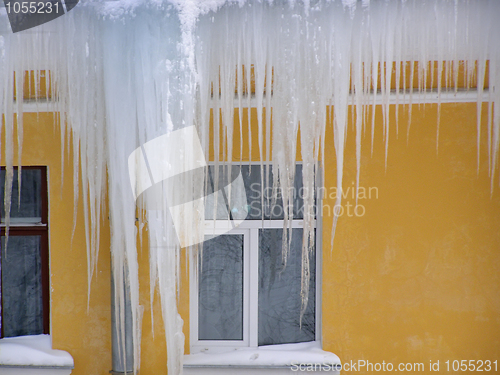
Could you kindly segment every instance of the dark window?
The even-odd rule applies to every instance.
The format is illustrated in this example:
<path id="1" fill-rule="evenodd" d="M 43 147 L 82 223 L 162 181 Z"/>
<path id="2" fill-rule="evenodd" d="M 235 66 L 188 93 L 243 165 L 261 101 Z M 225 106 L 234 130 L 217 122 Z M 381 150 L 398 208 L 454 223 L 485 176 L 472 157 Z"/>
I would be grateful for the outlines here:
<path id="1" fill-rule="evenodd" d="M 11 216 L 8 241 L 6 236 L 4 196 L 6 176 L 6 171 L 3 167 L 0 172 L 1 258 L 0 258 L 1 332 L 1 337 L 10 337 L 28 335 L 49 334 L 49 275 L 48 252 L 48 213 L 47 172 L 46 167 L 23 167 L 21 173 L 21 185 L 19 189 L 18 170 L 14 168 L 11 202 Z"/>
<path id="2" fill-rule="evenodd" d="M 200 258 L 199 269 L 204 271 L 200 273 L 199 304 L 199 340 L 243 340 L 243 263 L 244 241 L 243 234 L 239 235 L 223 235 L 212 238 L 208 235 L 204 245 L 204 256 Z"/>
<path id="3" fill-rule="evenodd" d="M 302 305 L 301 288 L 302 258 L 302 246 L 303 228 L 293 228 L 287 263 L 285 268 L 282 257 L 282 243 L 283 229 L 265 229 L 259 229 L 259 276 L 258 303 L 259 307 L 258 324 L 258 345 L 264 345 L 305 342 L 315 340 L 315 296 L 316 286 L 315 253 L 310 258 L 309 269 L 310 273 L 308 302 L 301 321 L 300 314 Z"/>

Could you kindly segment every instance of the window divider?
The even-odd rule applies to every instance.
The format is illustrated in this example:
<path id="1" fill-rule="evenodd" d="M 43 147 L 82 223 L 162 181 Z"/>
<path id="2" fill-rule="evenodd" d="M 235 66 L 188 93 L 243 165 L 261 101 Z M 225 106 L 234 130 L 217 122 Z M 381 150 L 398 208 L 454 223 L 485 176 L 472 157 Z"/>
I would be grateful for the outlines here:
<path id="1" fill-rule="evenodd" d="M 250 312 L 252 307 L 250 302 L 252 297 L 251 290 L 251 284 L 252 280 L 251 275 L 251 262 L 250 260 L 251 252 L 250 233 L 248 229 L 243 232 L 243 311 L 242 309 L 243 317 L 243 342 L 248 345 L 250 342 L 251 328 L 250 330 L 251 325 Z"/>
<path id="2" fill-rule="evenodd" d="M 249 343 L 251 347 L 258 347 L 258 300 L 259 302 L 258 293 L 259 271 L 259 228 L 253 228 L 249 230 L 250 254 L 249 260 L 250 276 L 250 291 L 249 300 L 254 303 L 250 303 L 249 320 L 249 327 L 255 327 L 255 329 L 249 329 L 250 334 Z"/>

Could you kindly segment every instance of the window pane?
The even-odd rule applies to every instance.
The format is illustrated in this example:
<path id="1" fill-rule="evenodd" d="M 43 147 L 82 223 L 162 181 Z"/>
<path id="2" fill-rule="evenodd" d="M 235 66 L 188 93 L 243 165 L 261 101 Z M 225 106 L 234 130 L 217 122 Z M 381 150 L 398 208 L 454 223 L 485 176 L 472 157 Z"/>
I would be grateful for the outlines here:
<path id="1" fill-rule="evenodd" d="M 283 268 L 281 248 L 283 229 L 259 229 L 259 312 L 258 345 L 265 345 L 304 342 L 315 340 L 315 257 L 313 253 L 310 257 L 310 279 L 309 298 L 307 308 L 302 320 L 302 327 L 300 323 L 301 297 L 301 263 L 302 229 L 294 228 L 292 232 L 292 241 L 286 267 Z"/>
<path id="2" fill-rule="evenodd" d="M 5 237 L 2 237 L 1 270 L 3 313 L 3 319 L 2 323 L 5 337 L 39 334 L 43 334 L 43 306 L 40 247 L 41 243 L 40 236 L 9 236 L 8 249 L 5 249 Z"/>
<path id="3" fill-rule="evenodd" d="M 243 234 L 239 235 L 223 235 L 212 238 L 206 235 L 207 240 L 203 243 L 203 254 L 200 260 L 199 293 L 199 307 L 198 322 L 199 340 L 243 340 Z"/>
<path id="4" fill-rule="evenodd" d="M 207 194 L 205 198 L 205 220 L 214 220 L 215 199 L 217 200 L 216 205 L 217 212 L 215 218 L 218 220 L 226 220 L 230 219 L 229 212 L 232 220 L 243 220 L 247 217 L 248 207 L 248 203 L 245 194 L 246 190 L 245 186 L 245 182 L 242 175 L 240 177 L 240 170 L 239 166 L 232 166 L 230 170 L 230 177 L 228 167 L 220 166 L 218 177 L 214 166 L 209 166 L 208 179 Z M 214 183 L 218 180 L 218 184 Z"/>
<path id="5" fill-rule="evenodd" d="M 284 211 L 281 191 L 273 191 L 273 170 L 270 165 L 268 184 L 266 182 L 267 167 L 264 167 L 264 182 L 261 181 L 260 166 L 250 166 L 246 165 L 242 167 L 242 172 L 246 187 L 249 206 L 249 214 L 247 219 L 260 220 L 264 214 L 264 219 L 270 219 L 279 220 L 284 219 Z M 302 187 L 302 165 L 296 165 L 294 184 L 292 192 L 293 194 L 293 217 L 296 219 L 303 219 L 303 203 L 302 194 L 304 193 Z M 264 202 L 264 206 L 262 206 L 262 197 Z"/>
<path id="6" fill-rule="evenodd" d="M 21 201 L 19 206 L 19 188 L 17 170 L 14 170 L 11 205 L 11 222 L 14 223 L 18 222 L 29 223 L 37 223 L 41 222 L 41 169 L 22 169 L 21 192 Z M 4 169 L 0 171 L 0 194 L 1 222 L 5 221 L 4 193 L 6 176 L 6 172 Z"/>
<path id="7" fill-rule="evenodd" d="M 219 220 L 228 220 L 225 205 L 229 204 L 234 219 L 242 219 L 261 220 L 263 214 L 265 219 L 272 219 L 279 220 L 284 218 L 284 214 L 282 196 L 280 192 L 273 192 L 272 187 L 273 175 L 271 165 L 269 173 L 269 185 L 266 184 L 267 167 L 264 167 L 264 183 L 261 182 L 261 169 L 259 165 L 241 165 L 241 174 L 243 179 L 246 195 L 246 201 L 239 190 L 234 188 L 225 200 L 220 192 L 217 199 L 217 214 L 216 218 Z M 293 213 L 295 219 L 303 219 L 303 197 L 305 192 L 302 188 L 302 165 L 297 165 L 296 168 L 293 192 Z M 218 189 L 220 189 L 228 184 L 228 176 L 227 167 L 219 166 L 219 182 Z M 209 220 L 213 219 L 214 196 L 206 199 L 205 215 L 205 219 Z M 209 166 L 209 183 L 208 192 L 212 193 L 214 188 L 213 183 L 216 179 L 214 166 Z M 240 166 L 236 165 L 231 167 L 231 181 L 235 180 L 240 172 Z M 264 198 L 264 206 L 262 206 L 262 198 Z M 240 213 L 244 213 L 242 218 Z"/>

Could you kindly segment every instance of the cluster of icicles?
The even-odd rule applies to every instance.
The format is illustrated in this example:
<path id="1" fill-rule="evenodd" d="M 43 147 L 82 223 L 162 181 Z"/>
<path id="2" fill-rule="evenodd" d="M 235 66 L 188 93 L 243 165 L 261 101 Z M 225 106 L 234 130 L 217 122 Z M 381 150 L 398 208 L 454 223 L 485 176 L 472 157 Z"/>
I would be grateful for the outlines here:
<path id="1" fill-rule="evenodd" d="M 437 85 L 438 103 L 442 90 L 456 91 L 459 63 L 465 64 L 466 82 L 476 79 L 478 114 L 483 101 L 489 101 L 488 136 L 488 163 L 493 187 L 500 143 L 500 111 L 493 111 L 500 102 L 500 90 L 495 88 L 500 76 L 500 22 L 500 2 L 496 1 L 336 1 L 326 2 L 264 1 L 232 2 L 200 0 L 188 3 L 148 1 L 82 2 L 70 13 L 38 28 L 15 34 L 10 33 L 6 14 L 0 15 L 0 104 L 4 115 L 5 157 L 2 161 L 7 166 L 6 205 L 8 211 L 14 164 L 21 165 L 23 100 L 12 101 L 14 88 L 22 92 L 25 70 L 50 71 L 52 100 L 60 114 L 62 154 L 73 151 L 75 208 L 80 188 L 82 192 L 87 243 L 89 287 L 97 262 L 103 202 L 107 193 L 111 231 L 111 249 L 118 320 L 124 325 L 124 282 L 129 286 L 132 307 L 135 368 L 139 368 L 142 308 L 139 304 L 139 283 L 136 242 L 144 224 L 148 223 L 151 288 L 151 303 L 158 287 L 167 341 L 169 374 L 181 374 L 184 337 L 176 303 L 179 282 L 181 250 L 168 213 L 166 200 L 134 199 L 129 180 L 128 157 L 134 149 L 163 134 L 195 124 L 207 159 L 210 146 L 231 164 L 234 126 L 242 127 L 243 107 L 256 107 L 258 130 L 248 129 L 248 138 L 258 138 L 260 163 L 271 164 L 277 177 L 274 182 L 287 192 L 293 183 L 298 143 L 301 148 L 304 187 L 313 190 L 326 144 L 334 144 L 337 162 L 337 186 L 341 187 L 347 124 L 348 106 L 353 104 L 355 113 L 356 154 L 359 180 L 361 138 L 370 106 L 382 104 L 385 142 L 389 141 L 389 102 L 395 95 L 397 103 L 411 104 L 413 88 L 404 93 L 402 83 L 417 77 L 420 91 L 425 90 L 429 74 Z M 314 224 L 312 195 L 305 203 L 303 257 L 303 299 L 307 304 L 308 260 Z M 325 139 L 326 117 L 334 106 L 333 139 Z M 203 231 L 203 216 L 201 212 L 198 221 L 189 225 L 188 232 Z M 209 144 L 210 113 L 213 109 L 215 128 L 213 144 Z M 489 76 L 489 91 L 485 91 L 483 84 L 486 72 Z M 14 161 L 14 143 L 19 145 L 18 159 Z M 239 123 L 234 123 L 234 107 L 239 111 Z M 391 80 L 395 75 L 396 85 L 391 92 Z M 284 207 L 293 198 L 285 195 Z M 436 62 L 438 73 L 428 67 Z M 48 103 L 39 101 L 40 111 Z M 481 120 L 478 116 L 478 141 Z"/>

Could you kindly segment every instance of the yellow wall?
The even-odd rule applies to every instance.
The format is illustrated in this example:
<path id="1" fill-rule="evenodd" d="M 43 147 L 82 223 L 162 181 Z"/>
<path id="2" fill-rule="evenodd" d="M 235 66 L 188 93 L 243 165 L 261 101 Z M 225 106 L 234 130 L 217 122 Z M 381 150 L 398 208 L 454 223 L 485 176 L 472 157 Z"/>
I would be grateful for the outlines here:
<path id="1" fill-rule="evenodd" d="M 500 190 L 497 171 L 494 194 L 490 197 L 490 181 L 487 170 L 486 126 L 487 112 L 484 105 L 481 144 L 481 165 L 478 175 L 476 152 L 476 103 L 470 104 L 443 104 L 441 110 L 439 153 L 436 152 L 437 105 L 414 106 L 409 140 L 406 139 L 407 123 L 406 112 L 400 112 L 398 139 L 394 125 L 391 130 L 386 170 L 382 130 L 381 113 L 377 113 L 374 154 L 370 156 L 371 138 L 369 126 L 363 141 L 360 186 L 378 188 L 378 198 L 373 189 L 371 199 L 360 199 L 358 203 L 364 206 L 365 214 L 361 217 L 343 215 L 339 220 L 333 250 L 330 246 L 331 217 L 324 217 L 323 305 L 322 314 L 324 348 L 337 354 L 343 362 L 367 360 L 373 363 L 392 362 L 395 366 L 399 363 L 422 362 L 429 373 L 429 361 L 440 361 L 440 370 L 444 373 L 446 360 L 497 360 L 500 356 L 500 236 Z M 355 185 L 356 167 L 353 132 L 349 132 L 347 142 L 344 189 Z M 336 186 L 334 147 L 327 148 L 325 158 L 326 186 Z M 355 199 L 344 200 L 344 209 L 347 204 L 355 205 Z M 324 204 L 333 205 L 333 199 L 327 199 Z M 394 124 L 394 106 L 392 106 L 392 119 Z"/>
<path id="2" fill-rule="evenodd" d="M 64 179 L 61 191 L 61 152 L 59 128 L 54 126 L 53 115 L 48 113 L 24 113 L 24 136 L 22 162 L 24 166 L 35 165 L 48 166 L 49 216 L 49 238 L 51 301 L 51 333 L 54 349 L 66 350 L 73 356 L 75 363 L 74 375 L 106 375 L 111 368 L 111 341 L 110 276 L 109 225 L 106 214 L 106 222 L 101 233 L 101 250 L 98 266 L 98 273 L 93 278 L 89 308 L 87 313 L 87 266 L 84 227 L 81 199 L 78 211 L 77 224 L 73 242 L 71 238 L 73 223 L 73 185 L 72 181 L 73 169 L 70 155 L 65 154 Z"/>
<path id="3" fill-rule="evenodd" d="M 330 249 L 331 216 L 324 216 L 322 335 L 324 349 L 334 352 L 344 361 L 364 359 L 374 363 L 389 362 L 393 363 L 422 362 L 428 367 L 429 361 L 441 360 L 441 370 L 445 369 L 444 361 L 459 359 L 498 359 L 500 354 L 500 282 L 498 274 L 500 267 L 500 190 L 497 182 L 492 196 L 487 172 L 486 135 L 487 112 L 484 108 L 480 171 L 476 172 L 476 149 L 475 104 L 442 104 L 439 153 L 436 152 L 436 105 L 414 106 L 409 140 L 406 138 L 407 114 L 400 109 L 399 138 L 395 134 L 395 126 L 391 128 L 387 170 L 385 164 L 381 113 L 377 113 L 374 154 L 370 156 L 370 127 L 363 138 L 361 187 L 374 188 L 371 199 L 359 199 L 365 214 L 361 217 L 348 217 L 346 211 L 339 221 L 333 250 Z M 52 114 L 25 114 L 23 165 L 47 165 L 49 169 L 51 300 L 52 347 L 69 351 L 75 358 L 75 375 L 107 374 L 111 367 L 110 311 L 109 230 L 103 230 L 97 276 L 93 279 L 89 313 L 87 315 L 87 273 L 82 210 L 79 206 L 76 235 L 71 243 L 73 215 L 72 161 L 65 163 L 63 188 L 61 192 L 61 167 L 60 132 L 53 127 Z M 150 314 L 148 254 L 144 245 L 139 255 L 141 286 L 141 303 L 145 308 L 143 329 L 141 374 L 166 373 L 166 350 L 158 295 L 154 305 L 154 336 Z M 350 129 L 347 140 L 344 188 L 352 187 L 356 172 L 354 133 Z M 189 349 L 189 316 L 187 275 L 183 274 L 180 309 L 185 322 L 186 353 Z M 336 185 L 334 148 L 330 141 L 325 154 L 326 188 Z M 258 149 L 254 139 L 251 159 L 258 160 Z M 239 142 L 236 138 L 234 154 L 239 159 Z M 244 144 L 244 160 L 248 158 L 248 144 Z M 355 202 L 349 197 L 343 203 L 344 207 Z M 325 205 L 333 205 L 333 199 L 326 198 Z M 333 139 L 330 122 L 327 137 Z M 236 117 L 235 130 L 237 139 L 239 124 Z M 256 111 L 252 111 L 255 131 Z M 243 135 L 247 137 L 245 118 Z"/>
<path id="4" fill-rule="evenodd" d="M 333 207 L 335 203 L 336 161 L 331 120 L 328 120 L 325 160 L 325 185 L 328 195 L 324 201 L 323 233 L 322 318 L 323 349 L 337 353 L 343 362 L 363 360 L 374 363 L 391 362 L 395 367 L 400 363 L 423 363 L 428 373 L 430 364 L 440 360 L 440 371 L 446 372 L 445 361 L 464 360 L 497 360 L 500 355 L 500 276 L 500 188 L 497 168 L 494 192 L 490 196 L 490 179 L 488 175 L 487 134 L 487 106 L 483 104 L 479 174 L 477 170 L 476 103 L 442 105 L 439 144 L 436 149 L 437 105 L 413 105 L 411 126 L 408 139 L 408 107 L 400 106 L 398 125 L 400 134 L 396 134 L 395 106 L 391 106 L 388 160 L 385 168 L 385 146 L 381 107 L 376 112 L 374 152 L 371 157 L 371 129 L 369 120 L 362 140 L 361 185 L 366 197 L 360 196 L 357 211 L 353 191 L 356 179 L 355 136 L 351 117 L 348 131 L 343 188 L 347 198 L 343 200 L 343 216 L 339 219 L 333 250 L 330 245 Z M 259 160 L 256 111 L 252 109 L 252 161 Z M 243 160 L 248 161 L 248 135 L 247 110 L 243 111 Z M 236 109 L 233 160 L 240 160 L 238 111 Z M 357 373 L 368 373 L 359 369 Z"/>

